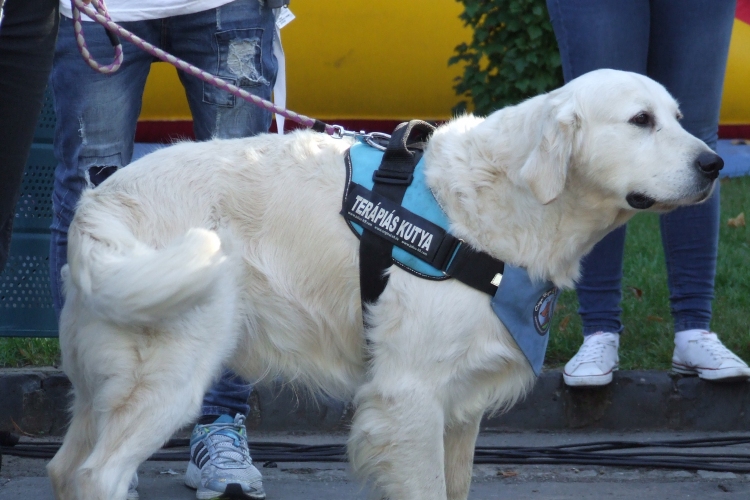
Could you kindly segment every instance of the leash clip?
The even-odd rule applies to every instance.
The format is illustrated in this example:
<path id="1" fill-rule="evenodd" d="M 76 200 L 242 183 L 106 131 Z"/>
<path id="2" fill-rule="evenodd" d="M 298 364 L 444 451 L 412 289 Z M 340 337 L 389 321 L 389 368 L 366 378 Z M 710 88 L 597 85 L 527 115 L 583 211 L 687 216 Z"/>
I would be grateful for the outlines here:
<path id="1" fill-rule="evenodd" d="M 352 132 L 346 131 L 343 126 L 339 125 L 332 125 L 333 131 L 331 135 L 331 137 L 336 139 L 340 139 L 346 136 L 354 135 L 354 133 Z"/>
<path id="2" fill-rule="evenodd" d="M 332 125 L 333 131 L 331 138 L 340 139 L 344 137 L 351 137 L 362 140 L 372 147 L 385 152 L 388 143 L 391 137 L 390 135 L 380 132 L 375 132 L 367 133 L 363 131 L 356 132 L 347 130 L 341 125 Z"/>
<path id="3" fill-rule="evenodd" d="M 391 137 L 389 134 L 378 132 L 373 132 L 368 134 L 362 135 L 363 140 L 370 146 L 382 151 L 385 151 L 388 143 Z"/>

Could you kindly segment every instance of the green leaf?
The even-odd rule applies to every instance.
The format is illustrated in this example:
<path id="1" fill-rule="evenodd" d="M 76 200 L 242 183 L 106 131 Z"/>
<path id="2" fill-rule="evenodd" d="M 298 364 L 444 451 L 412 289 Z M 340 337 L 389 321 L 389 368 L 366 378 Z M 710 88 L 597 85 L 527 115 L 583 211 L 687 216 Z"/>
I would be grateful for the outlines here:
<path id="1" fill-rule="evenodd" d="M 463 74 L 453 87 L 457 95 L 471 102 L 460 101 L 454 109 L 472 109 L 479 114 L 486 114 L 497 108 L 520 101 L 534 94 L 545 92 L 562 84 L 560 57 L 544 0 L 459 0 L 464 6 L 464 11 L 460 16 L 474 31 L 471 43 L 458 44 L 448 61 L 449 65 L 462 63 Z"/>

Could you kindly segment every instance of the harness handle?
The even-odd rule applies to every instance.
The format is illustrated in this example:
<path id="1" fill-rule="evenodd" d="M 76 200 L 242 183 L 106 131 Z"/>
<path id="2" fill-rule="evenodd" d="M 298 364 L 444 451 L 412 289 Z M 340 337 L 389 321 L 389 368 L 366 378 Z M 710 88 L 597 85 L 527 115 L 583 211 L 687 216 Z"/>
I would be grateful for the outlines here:
<path id="1" fill-rule="evenodd" d="M 404 122 L 398 125 L 391 136 L 385 155 L 386 160 L 391 156 L 410 155 L 409 146 L 424 149 L 424 144 L 420 145 L 419 143 L 426 143 L 429 137 L 435 131 L 435 126 L 421 120 L 412 120 L 408 122 Z"/>
<path id="2" fill-rule="evenodd" d="M 377 190 L 378 184 L 396 185 L 403 186 L 402 190 L 387 190 L 379 192 L 393 201 L 400 203 L 403 197 L 406 187 L 410 185 L 413 179 L 413 171 L 423 152 L 430 135 L 434 132 L 435 127 L 425 121 L 417 120 L 412 120 L 398 125 L 391 136 L 379 167 L 373 174 L 373 180 Z M 387 194 L 392 191 L 392 195 Z"/>

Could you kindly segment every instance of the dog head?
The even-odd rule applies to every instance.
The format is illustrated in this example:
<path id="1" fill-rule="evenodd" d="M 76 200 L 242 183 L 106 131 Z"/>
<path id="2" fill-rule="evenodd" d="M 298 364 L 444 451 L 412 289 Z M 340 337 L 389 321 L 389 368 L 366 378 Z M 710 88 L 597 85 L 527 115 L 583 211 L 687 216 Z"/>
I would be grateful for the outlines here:
<path id="1" fill-rule="evenodd" d="M 633 73 L 611 70 L 598 70 L 583 75 L 557 90 L 546 95 L 535 144 L 519 174 L 540 203 L 547 204 L 560 197 L 566 185 L 572 182 L 586 184 L 585 192 L 595 192 L 599 197 L 613 200 L 621 210 L 666 210 L 704 200 L 710 195 L 724 161 L 701 141 L 684 130 L 679 122 L 682 117 L 677 103 L 664 87 L 647 77 Z M 577 190 L 571 188 L 570 192 L 573 196 Z"/>

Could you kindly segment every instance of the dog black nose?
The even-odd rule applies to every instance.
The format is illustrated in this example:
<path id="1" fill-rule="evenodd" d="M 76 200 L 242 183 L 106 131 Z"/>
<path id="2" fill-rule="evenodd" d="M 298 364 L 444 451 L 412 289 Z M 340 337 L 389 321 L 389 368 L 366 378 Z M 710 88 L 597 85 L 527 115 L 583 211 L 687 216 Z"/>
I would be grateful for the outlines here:
<path id="1" fill-rule="evenodd" d="M 700 154 L 696 160 L 696 165 L 703 174 L 712 179 L 716 179 L 724 165 L 723 159 L 719 156 L 712 152 L 704 152 Z"/>

